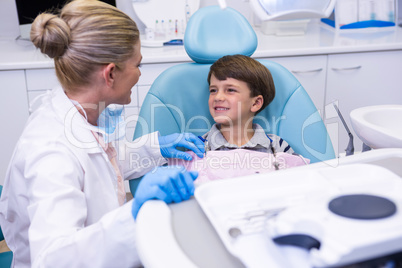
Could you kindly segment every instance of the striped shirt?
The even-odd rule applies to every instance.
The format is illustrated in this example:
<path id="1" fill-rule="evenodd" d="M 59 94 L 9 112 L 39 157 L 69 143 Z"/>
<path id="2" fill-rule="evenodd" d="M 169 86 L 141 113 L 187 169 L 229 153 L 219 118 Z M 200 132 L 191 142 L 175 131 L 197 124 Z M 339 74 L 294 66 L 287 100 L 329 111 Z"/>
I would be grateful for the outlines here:
<path id="1" fill-rule="evenodd" d="M 221 133 L 216 123 L 211 127 L 210 131 L 203 135 L 204 139 L 208 140 L 209 149 L 213 151 L 218 150 L 246 149 L 257 151 L 272 153 L 271 143 L 276 152 L 284 152 L 292 154 L 295 153 L 288 143 L 278 136 L 274 134 L 266 134 L 262 127 L 258 124 L 253 124 L 254 135 L 245 145 L 239 146 L 234 144 L 230 144 L 224 137 Z"/>

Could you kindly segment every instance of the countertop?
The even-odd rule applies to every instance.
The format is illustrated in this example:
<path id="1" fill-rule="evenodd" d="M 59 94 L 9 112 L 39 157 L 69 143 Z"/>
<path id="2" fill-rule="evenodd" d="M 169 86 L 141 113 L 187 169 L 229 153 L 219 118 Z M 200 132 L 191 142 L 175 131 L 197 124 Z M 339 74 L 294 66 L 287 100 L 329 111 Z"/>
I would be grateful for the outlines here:
<path id="1" fill-rule="evenodd" d="M 293 56 L 301 56 L 327 54 L 362 52 L 396 50 L 402 49 L 402 27 L 392 27 L 392 29 L 374 29 L 354 30 L 346 32 L 339 32 L 319 22 L 311 22 L 308 26 L 305 35 L 293 36 L 284 36 L 266 35 L 261 32 L 259 28 L 255 28 L 258 38 L 258 46 L 252 57 L 257 58 L 267 58 Z M 34 69 L 43 68 L 53 68 L 53 61 L 36 50 L 30 41 L 20 39 L 16 40 L 8 40 L 0 39 L 0 70 Z M 143 64 L 185 62 L 191 62 L 183 46 L 169 46 L 156 48 L 142 47 Z"/>

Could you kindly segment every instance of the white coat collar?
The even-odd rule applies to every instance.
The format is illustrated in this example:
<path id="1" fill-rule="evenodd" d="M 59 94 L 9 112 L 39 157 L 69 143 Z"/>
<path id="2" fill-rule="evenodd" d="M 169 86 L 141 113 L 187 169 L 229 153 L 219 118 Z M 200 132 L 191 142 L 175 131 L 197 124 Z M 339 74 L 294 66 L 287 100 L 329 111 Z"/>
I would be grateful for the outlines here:
<path id="1" fill-rule="evenodd" d="M 103 150 L 97 141 L 89 128 L 89 124 L 85 118 L 81 115 L 75 106 L 67 96 L 61 86 L 59 86 L 52 91 L 51 101 L 52 107 L 59 118 L 64 124 L 64 130 L 67 141 L 79 149 L 84 149 L 88 153 L 98 153 L 103 151 Z"/>

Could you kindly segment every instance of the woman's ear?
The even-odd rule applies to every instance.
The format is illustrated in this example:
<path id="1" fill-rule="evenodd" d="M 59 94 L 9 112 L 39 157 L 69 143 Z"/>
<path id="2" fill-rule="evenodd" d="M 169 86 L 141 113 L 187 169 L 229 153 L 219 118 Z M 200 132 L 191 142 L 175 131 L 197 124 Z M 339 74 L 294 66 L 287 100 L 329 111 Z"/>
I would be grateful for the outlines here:
<path id="1" fill-rule="evenodd" d="M 262 95 L 258 95 L 258 96 L 251 98 L 253 99 L 253 103 L 251 107 L 251 112 L 255 113 L 259 111 L 263 105 L 264 100 L 263 99 Z"/>
<path id="2" fill-rule="evenodd" d="M 111 63 L 107 65 L 103 68 L 102 76 L 107 86 L 112 87 L 113 87 L 114 82 L 115 82 L 117 66 L 113 63 Z"/>

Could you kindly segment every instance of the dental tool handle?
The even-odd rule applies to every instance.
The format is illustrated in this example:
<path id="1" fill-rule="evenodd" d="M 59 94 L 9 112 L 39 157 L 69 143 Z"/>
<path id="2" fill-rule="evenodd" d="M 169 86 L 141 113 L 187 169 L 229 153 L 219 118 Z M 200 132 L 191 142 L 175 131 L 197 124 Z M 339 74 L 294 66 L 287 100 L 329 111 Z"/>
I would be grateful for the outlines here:
<path id="1" fill-rule="evenodd" d="M 350 132 L 348 135 L 349 135 L 349 140 L 347 148 L 345 149 L 346 155 L 346 156 L 353 155 L 354 153 L 354 147 L 353 136 Z"/>
<path id="2" fill-rule="evenodd" d="M 346 156 L 353 155 L 354 153 L 354 148 L 353 135 L 350 131 L 340 111 L 335 103 L 333 103 L 333 105 L 346 130 L 348 134 L 349 138 L 349 140 L 346 150 L 345 148 Z"/>
<path id="3" fill-rule="evenodd" d="M 364 143 L 363 142 L 362 148 L 362 152 L 368 151 L 372 149 L 371 147 Z"/>
<path id="4" fill-rule="evenodd" d="M 333 105 L 338 115 L 341 120 L 341 121 L 345 128 L 349 136 L 352 135 L 342 115 L 339 109 L 335 103 L 333 103 Z"/>

